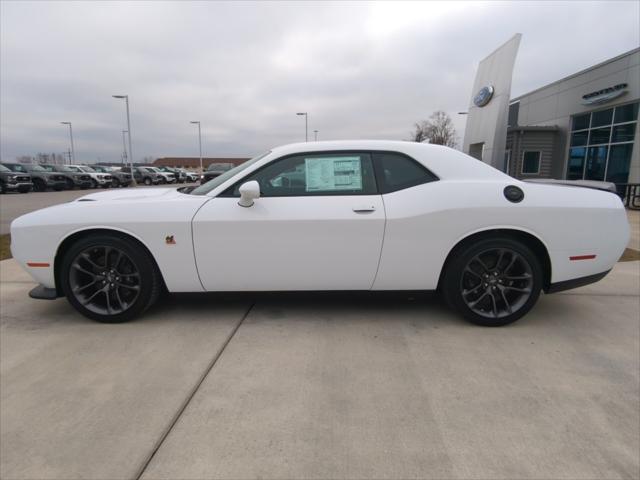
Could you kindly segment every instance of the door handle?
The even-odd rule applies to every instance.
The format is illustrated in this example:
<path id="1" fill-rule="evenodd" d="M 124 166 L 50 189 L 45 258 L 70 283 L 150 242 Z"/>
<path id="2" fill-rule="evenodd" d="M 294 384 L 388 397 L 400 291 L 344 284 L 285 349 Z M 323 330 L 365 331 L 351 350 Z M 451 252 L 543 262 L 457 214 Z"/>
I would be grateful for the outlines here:
<path id="1" fill-rule="evenodd" d="M 357 206 L 353 207 L 353 211 L 357 213 L 365 213 L 372 212 L 376 210 L 375 206 L 369 205 L 359 205 L 361 206 Z"/>

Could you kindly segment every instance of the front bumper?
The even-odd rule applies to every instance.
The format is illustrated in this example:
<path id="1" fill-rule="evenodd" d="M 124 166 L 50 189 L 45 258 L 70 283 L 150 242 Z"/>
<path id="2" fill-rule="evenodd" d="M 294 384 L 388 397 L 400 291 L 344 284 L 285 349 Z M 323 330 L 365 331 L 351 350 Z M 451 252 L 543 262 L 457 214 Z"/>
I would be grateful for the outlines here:
<path id="1" fill-rule="evenodd" d="M 33 186 L 31 182 L 17 182 L 15 183 L 5 183 L 5 187 L 7 191 L 31 191 Z"/>

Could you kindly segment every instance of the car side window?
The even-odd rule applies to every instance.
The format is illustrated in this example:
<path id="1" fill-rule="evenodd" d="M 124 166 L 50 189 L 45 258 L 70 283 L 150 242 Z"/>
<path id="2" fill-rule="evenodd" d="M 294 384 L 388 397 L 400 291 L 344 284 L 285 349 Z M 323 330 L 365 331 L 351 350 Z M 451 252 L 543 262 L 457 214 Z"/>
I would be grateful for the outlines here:
<path id="1" fill-rule="evenodd" d="M 439 179 L 425 167 L 418 162 L 405 155 L 391 152 L 381 152 L 373 154 L 377 177 L 381 193 L 389 193 L 434 181 Z"/>
<path id="2" fill-rule="evenodd" d="M 261 196 L 266 197 L 295 196 L 359 195 L 368 195 L 377 193 L 374 171 L 370 153 L 346 152 L 342 153 L 313 153 L 290 156 L 277 160 L 245 178 L 222 195 L 239 197 L 239 186 L 247 181 L 256 180 L 260 186 Z"/>

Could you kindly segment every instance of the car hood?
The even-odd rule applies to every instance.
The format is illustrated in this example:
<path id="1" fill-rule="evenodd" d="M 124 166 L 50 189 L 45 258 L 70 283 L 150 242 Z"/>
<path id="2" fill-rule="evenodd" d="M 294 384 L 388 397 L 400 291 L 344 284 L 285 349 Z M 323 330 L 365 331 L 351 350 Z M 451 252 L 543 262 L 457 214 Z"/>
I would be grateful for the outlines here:
<path id="1" fill-rule="evenodd" d="M 93 193 L 83 196 L 75 200 L 74 202 L 94 201 L 124 201 L 139 200 L 154 199 L 165 196 L 176 196 L 183 195 L 174 188 L 128 188 L 126 189 Z"/>

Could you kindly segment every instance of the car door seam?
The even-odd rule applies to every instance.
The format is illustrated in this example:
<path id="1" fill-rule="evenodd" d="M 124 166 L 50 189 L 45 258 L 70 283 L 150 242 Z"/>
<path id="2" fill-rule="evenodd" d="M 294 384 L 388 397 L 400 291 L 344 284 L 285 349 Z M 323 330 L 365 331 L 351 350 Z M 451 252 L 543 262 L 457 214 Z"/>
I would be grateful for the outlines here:
<path id="1" fill-rule="evenodd" d="M 379 256 L 375 274 L 372 282 L 369 288 L 371 291 L 376 282 L 380 267 L 386 234 L 387 219 L 386 208 L 384 201 L 384 197 L 381 193 L 380 198 L 382 203 L 384 218 L 382 239 L 381 242 Z"/>
<path id="2" fill-rule="evenodd" d="M 210 197 L 209 199 L 202 203 L 194 213 L 191 220 L 190 224 L 191 230 L 191 236 L 192 250 L 195 267 L 197 276 L 203 290 L 203 291 L 207 291 L 201 278 L 199 271 L 195 245 L 194 222 L 196 216 L 201 209 L 215 197 Z"/>

